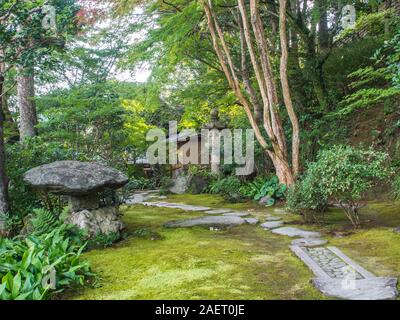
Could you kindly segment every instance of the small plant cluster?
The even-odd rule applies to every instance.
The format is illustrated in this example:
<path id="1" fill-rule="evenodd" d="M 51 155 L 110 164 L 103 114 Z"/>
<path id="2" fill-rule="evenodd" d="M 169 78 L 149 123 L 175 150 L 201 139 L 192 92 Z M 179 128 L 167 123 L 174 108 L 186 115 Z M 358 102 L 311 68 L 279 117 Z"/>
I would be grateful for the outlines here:
<path id="1" fill-rule="evenodd" d="M 50 298 L 56 294 L 70 287 L 84 285 L 86 279 L 92 276 L 89 264 L 81 259 L 81 255 L 85 245 L 76 240 L 78 239 L 71 236 L 73 227 L 64 224 L 56 228 L 47 234 L 37 235 L 32 234 L 24 238 L 19 237 L 12 239 L 0 239 L 0 300 L 41 300 Z"/>
<path id="2" fill-rule="evenodd" d="M 263 177 L 258 177 L 253 181 L 246 184 L 240 188 L 241 194 L 245 196 L 254 199 L 256 202 L 265 197 L 267 197 L 266 206 L 271 206 L 275 204 L 276 200 L 285 199 L 285 193 L 287 190 L 287 186 L 279 183 L 278 177 L 275 176 L 270 179 Z"/>
<path id="3" fill-rule="evenodd" d="M 371 149 L 366 150 L 355 148 L 348 146 L 338 145 L 326 150 L 321 151 L 318 155 L 316 162 L 310 164 L 307 170 L 303 176 L 294 186 L 290 188 L 287 198 L 287 206 L 291 211 L 303 213 L 308 211 L 319 212 L 324 212 L 327 208 L 329 199 L 334 200 L 344 211 L 354 227 L 360 226 L 359 210 L 362 206 L 361 200 L 364 194 L 378 183 L 386 178 L 390 176 L 391 172 L 386 164 L 388 157 L 387 153 L 378 152 Z"/>
<path id="4" fill-rule="evenodd" d="M 227 201 L 236 202 L 243 200 L 243 196 L 240 192 L 240 190 L 242 183 L 237 177 L 233 176 L 226 176 L 228 177 L 221 178 L 214 180 L 205 188 L 205 192 L 213 194 L 218 194 L 224 197 Z"/>
<path id="5" fill-rule="evenodd" d="M 248 182 L 244 182 L 233 176 L 228 176 L 226 177 L 214 180 L 209 184 L 205 191 L 209 193 L 222 195 L 226 200 L 233 201 L 237 201 L 249 199 L 259 201 L 263 198 L 266 198 L 265 205 L 267 206 L 271 206 L 275 204 L 277 200 L 284 199 L 287 188 L 285 184 L 280 184 L 278 178 L 275 176 L 268 178 L 261 176 L 257 177 L 252 181 Z"/>

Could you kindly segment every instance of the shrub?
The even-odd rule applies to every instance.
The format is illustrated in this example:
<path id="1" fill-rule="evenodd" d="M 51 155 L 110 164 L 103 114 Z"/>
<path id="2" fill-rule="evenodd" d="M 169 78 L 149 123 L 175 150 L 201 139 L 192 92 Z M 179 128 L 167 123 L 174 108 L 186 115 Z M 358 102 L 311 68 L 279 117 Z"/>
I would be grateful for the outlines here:
<path id="1" fill-rule="evenodd" d="M 19 238 L 11 239 L 0 239 L 0 300 L 41 300 L 46 299 L 72 286 L 83 285 L 85 280 L 92 275 L 90 268 L 88 263 L 81 260 L 81 254 L 85 247 L 82 243 L 76 242 L 68 237 L 73 227 L 64 224 L 48 234 L 39 236 L 31 235 L 23 239 Z"/>
<path id="2" fill-rule="evenodd" d="M 392 184 L 393 193 L 394 197 L 396 200 L 400 200 L 400 175 L 396 177 L 395 178 Z"/>
<path id="3" fill-rule="evenodd" d="M 275 176 L 270 179 L 263 177 L 258 177 L 253 181 L 246 184 L 240 188 L 240 192 L 243 196 L 251 198 L 257 201 L 264 197 L 269 197 L 268 202 L 265 204 L 268 206 L 274 205 L 277 200 L 285 198 L 285 193 L 287 189 L 286 185 L 280 184 L 278 178 Z"/>
<path id="4" fill-rule="evenodd" d="M 239 201 L 243 198 L 242 197 L 239 191 L 242 184 L 240 180 L 234 176 L 227 176 L 229 177 L 222 178 L 212 181 L 209 185 L 204 191 L 213 194 L 218 194 L 224 197 L 226 200 L 234 202 Z"/>
<path id="5" fill-rule="evenodd" d="M 332 199 L 342 207 L 354 227 L 360 226 L 359 209 L 362 207 L 361 200 L 364 194 L 380 181 L 388 177 L 390 172 L 386 165 L 387 158 L 387 154 L 370 149 L 366 150 L 355 148 L 348 146 L 335 146 L 330 149 L 321 151 L 318 155 L 316 162 L 310 164 L 302 179 L 295 185 L 289 193 L 288 200 L 288 207 L 294 209 L 319 211 L 323 211 L 329 199 Z"/>

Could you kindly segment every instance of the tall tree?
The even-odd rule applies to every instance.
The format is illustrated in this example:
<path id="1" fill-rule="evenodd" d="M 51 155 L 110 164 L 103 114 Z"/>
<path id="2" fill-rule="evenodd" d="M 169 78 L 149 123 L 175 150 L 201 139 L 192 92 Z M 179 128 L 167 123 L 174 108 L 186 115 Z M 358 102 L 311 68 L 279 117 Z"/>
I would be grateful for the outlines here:
<path id="1" fill-rule="evenodd" d="M 35 95 L 34 80 L 34 76 L 33 71 L 29 71 L 27 69 L 23 70 L 20 70 L 17 79 L 17 100 L 19 111 L 20 118 L 19 119 L 19 124 L 20 138 L 22 141 L 27 138 L 35 136 L 37 131 L 35 127 L 36 127 L 37 123 L 37 117 L 36 108 L 34 100 Z"/>
<path id="2" fill-rule="evenodd" d="M 252 97 L 253 93 L 249 90 L 249 84 L 244 85 L 237 72 L 238 68 L 235 64 L 225 35 L 220 25 L 218 16 L 212 5 L 212 1 L 203 1 L 202 3 L 207 19 L 207 24 L 218 59 L 230 86 L 244 109 L 258 141 L 273 162 L 278 177 L 281 183 L 292 185 L 299 168 L 299 124 L 291 99 L 287 76 L 287 61 L 288 57 L 285 14 L 286 10 L 286 1 L 282 1 L 281 5 L 279 26 L 281 39 L 281 51 L 282 51 L 280 72 L 284 97 L 284 103 L 293 129 L 293 157 L 290 163 L 287 147 L 287 143 L 279 110 L 280 103 L 275 74 L 271 60 L 271 51 L 268 43 L 272 40 L 266 38 L 266 31 L 259 12 L 259 4 L 257 0 L 250 0 L 249 9 L 247 7 L 244 0 L 238 0 L 237 4 L 240 15 L 241 23 L 239 23 L 240 33 L 243 34 L 241 48 L 246 50 L 249 55 L 256 79 L 257 86 L 260 93 L 263 109 L 263 127 L 269 139 L 271 147 L 264 137 L 257 123 L 254 113 L 257 108 L 248 96 Z"/>
<path id="3" fill-rule="evenodd" d="M 45 27 L 44 20 L 47 13 L 44 6 L 46 4 L 54 5 L 62 14 L 57 18 L 57 27 L 59 27 L 65 32 L 75 27 L 74 17 L 78 8 L 75 3 L 75 0 L 68 0 L 64 1 L 54 0 L 49 2 L 41 1 L 3 0 L 0 5 L 0 95 L 3 97 L 5 77 L 9 69 L 17 65 L 21 68 L 32 65 L 32 61 L 43 55 L 43 50 L 50 48 L 55 44 L 52 37 L 53 31 Z M 8 198 L 8 181 L 6 173 L 5 164 L 4 125 L 5 119 L 3 105 L 3 99 L 0 99 L 0 215 L 7 214 L 10 210 Z M 0 227 L 0 234 L 6 233 L 5 226 L 3 223 Z"/>

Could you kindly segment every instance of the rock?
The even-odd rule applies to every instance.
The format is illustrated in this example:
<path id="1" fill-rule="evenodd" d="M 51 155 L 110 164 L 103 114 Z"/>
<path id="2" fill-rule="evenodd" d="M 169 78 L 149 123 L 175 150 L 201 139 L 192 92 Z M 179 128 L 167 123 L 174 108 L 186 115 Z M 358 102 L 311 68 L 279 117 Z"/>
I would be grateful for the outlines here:
<path id="1" fill-rule="evenodd" d="M 281 235 L 285 235 L 291 237 L 313 238 L 320 238 L 321 236 L 320 232 L 307 231 L 293 227 L 284 227 L 272 230 L 273 233 Z"/>
<path id="2" fill-rule="evenodd" d="M 232 210 L 228 209 L 213 209 L 215 210 L 210 210 L 205 212 L 205 213 L 210 214 L 220 214 L 232 212 Z"/>
<path id="3" fill-rule="evenodd" d="M 206 211 L 211 209 L 209 207 L 197 206 L 182 204 L 178 203 L 162 202 L 142 202 L 141 204 L 148 206 L 152 206 L 169 208 L 180 209 L 186 211 Z"/>
<path id="4" fill-rule="evenodd" d="M 231 216 L 206 216 L 202 217 L 184 220 L 180 220 L 168 222 L 163 226 L 168 227 L 183 227 L 204 226 L 231 226 L 245 224 L 245 220 L 239 217 Z"/>
<path id="5" fill-rule="evenodd" d="M 352 280 L 329 278 L 316 278 L 312 280 L 316 288 L 326 295 L 330 297 L 353 300 L 384 300 L 395 299 L 398 294 L 396 287 L 397 283 L 397 278 L 379 277 L 375 277 L 373 278 L 356 280 Z"/>
<path id="6" fill-rule="evenodd" d="M 230 212 L 228 213 L 224 213 L 223 216 L 230 216 L 243 217 L 248 216 L 251 214 L 247 212 Z"/>
<path id="7" fill-rule="evenodd" d="M 327 243 L 327 241 L 322 239 L 314 238 L 300 238 L 302 239 L 297 239 L 293 240 L 291 244 L 303 247 L 313 247 L 323 245 Z"/>
<path id="8" fill-rule="evenodd" d="M 67 161 L 57 161 L 52 163 L 40 166 L 32 169 L 25 173 L 24 177 L 24 181 L 35 188 L 50 192 L 57 194 L 79 196 L 99 192 L 107 188 L 115 189 L 124 186 L 128 181 L 128 177 L 119 171 L 115 169 L 93 162 Z"/>
<path id="9" fill-rule="evenodd" d="M 181 175 L 178 176 L 178 177 L 173 180 L 173 184 L 172 185 L 169 189 L 170 192 L 176 194 L 182 194 L 186 192 L 189 188 L 191 180 L 191 176 Z"/>
<path id="10" fill-rule="evenodd" d="M 190 181 L 187 191 L 192 194 L 199 194 L 203 192 L 203 191 L 207 186 L 209 182 L 209 179 L 204 178 L 206 177 L 198 176 L 193 176 Z"/>
<path id="11" fill-rule="evenodd" d="M 400 233 L 400 227 L 398 227 L 394 229 L 394 232 L 399 233 Z"/>
<path id="12" fill-rule="evenodd" d="M 280 227 L 283 225 L 283 222 L 279 221 L 269 221 L 271 222 L 266 222 L 260 225 L 263 228 L 268 229 L 272 229 Z"/>
<path id="13" fill-rule="evenodd" d="M 67 217 L 66 222 L 77 226 L 82 229 L 86 229 L 91 236 L 95 236 L 99 234 L 103 234 L 118 233 L 123 230 L 123 225 L 120 219 L 120 215 L 116 207 L 105 207 L 94 210 L 84 210 L 77 212 L 73 212 Z"/>
<path id="14" fill-rule="evenodd" d="M 275 199 L 271 197 L 267 196 L 262 197 L 258 202 L 261 205 L 270 205 L 275 203 Z"/>
<path id="15" fill-rule="evenodd" d="M 246 223 L 254 225 L 255 224 L 259 223 L 259 220 L 255 218 L 244 218 L 244 219 Z"/>

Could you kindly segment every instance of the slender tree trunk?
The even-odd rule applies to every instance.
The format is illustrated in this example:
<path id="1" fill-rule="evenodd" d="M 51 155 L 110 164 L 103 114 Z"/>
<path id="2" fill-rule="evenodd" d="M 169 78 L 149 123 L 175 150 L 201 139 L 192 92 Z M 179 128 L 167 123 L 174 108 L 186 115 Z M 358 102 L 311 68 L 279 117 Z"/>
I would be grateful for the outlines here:
<path id="1" fill-rule="evenodd" d="M 280 70 L 280 74 L 282 89 L 283 96 L 286 107 L 292 126 L 293 133 L 292 134 L 292 167 L 294 176 L 298 175 L 300 162 L 299 158 L 300 138 L 300 131 L 299 122 L 295 111 L 293 106 L 287 73 L 288 55 L 287 33 L 286 26 L 286 14 L 287 0 L 279 0 L 280 7 L 279 11 L 280 23 L 279 27 L 280 33 L 281 49 Z"/>
<path id="2" fill-rule="evenodd" d="M 37 132 L 35 127 L 37 124 L 37 119 L 36 108 L 34 100 L 35 93 L 34 88 L 34 79 L 33 72 L 28 72 L 25 70 L 20 70 L 20 74 L 17 78 L 17 94 L 18 106 L 20 114 L 20 121 L 19 125 L 20 133 L 20 137 L 22 141 L 28 138 L 35 136 Z"/>
<path id="3" fill-rule="evenodd" d="M 9 208 L 8 189 L 8 179 L 6 175 L 5 147 L 4 140 L 4 126 L 5 118 L 4 116 L 2 99 L 0 99 L 0 215 L 8 214 L 10 207 Z M 3 91 L 4 85 L 4 77 L 5 67 L 3 63 L 0 63 L 0 95 L 2 95 L 4 90 Z M 0 219 L 0 235 L 6 235 L 8 231 L 6 226 L 4 220 Z"/>
<path id="4" fill-rule="evenodd" d="M 293 172 L 288 160 L 288 155 L 285 136 L 279 113 L 279 107 L 280 107 L 274 74 L 270 59 L 270 54 L 265 35 L 265 31 L 258 10 L 259 3 L 255 0 L 250 0 L 250 20 L 246 8 L 245 0 L 238 0 L 238 5 L 241 21 L 238 25 L 240 29 L 242 53 L 242 62 L 245 57 L 243 52 L 246 45 L 250 58 L 251 64 L 254 70 L 256 79 L 261 96 L 261 100 L 263 108 L 263 126 L 273 147 L 271 149 L 261 133 L 254 116 L 253 112 L 256 108 L 253 104 L 252 93 L 248 89 L 248 85 L 240 83 L 236 73 L 237 68 L 235 68 L 231 54 L 218 20 L 212 8 L 211 0 L 207 2 L 204 0 L 203 5 L 207 18 L 208 26 L 216 54 L 230 86 L 243 106 L 251 125 L 255 132 L 255 135 L 261 146 L 266 152 L 273 162 L 276 172 L 280 182 L 289 185 L 293 184 L 294 180 Z M 250 97 L 250 102 L 242 90 L 246 89 Z M 255 40 L 255 45 L 251 31 L 253 31 Z"/>

